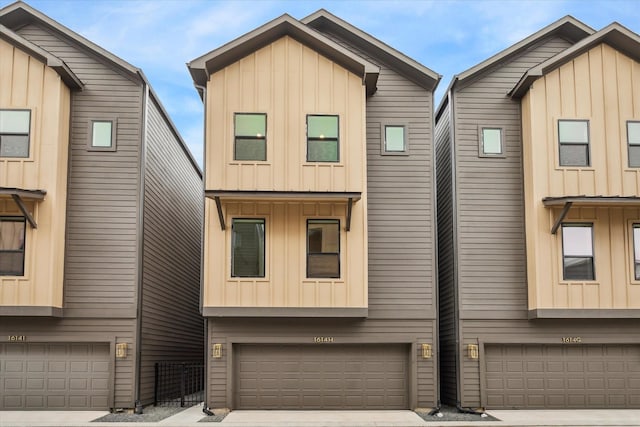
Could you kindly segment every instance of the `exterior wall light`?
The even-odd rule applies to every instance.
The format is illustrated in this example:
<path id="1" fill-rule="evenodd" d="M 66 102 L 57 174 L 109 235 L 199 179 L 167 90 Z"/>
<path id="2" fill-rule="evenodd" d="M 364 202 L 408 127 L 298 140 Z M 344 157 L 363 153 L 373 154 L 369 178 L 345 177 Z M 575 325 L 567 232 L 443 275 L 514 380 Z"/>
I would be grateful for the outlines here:
<path id="1" fill-rule="evenodd" d="M 128 349 L 128 344 L 126 343 L 117 343 L 116 346 L 116 358 L 122 359 L 127 357 Z"/>
<path id="2" fill-rule="evenodd" d="M 423 343 L 422 345 L 421 343 L 422 354 L 422 358 L 425 359 L 430 359 L 432 356 L 432 348 L 430 344 Z"/>
<path id="3" fill-rule="evenodd" d="M 471 359 L 478 359 L 479 357 L 479 348 L 477 344 L 468 344 L 467 347 L 468 353 L 468 357 Z"/>
<path id="4" fill-rule="evenodd" d="M 214 358 L 218 358 L 216 359 L 222 358 L 222 344 L 218 343 L 217 343 L 213 345 L 212 353 L 213 357 Z"/>

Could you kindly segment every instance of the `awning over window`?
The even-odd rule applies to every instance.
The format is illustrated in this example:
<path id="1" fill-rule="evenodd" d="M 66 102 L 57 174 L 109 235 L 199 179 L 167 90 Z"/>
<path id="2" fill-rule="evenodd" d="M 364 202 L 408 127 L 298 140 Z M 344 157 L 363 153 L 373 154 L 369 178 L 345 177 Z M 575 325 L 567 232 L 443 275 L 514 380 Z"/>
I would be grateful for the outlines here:
<path id="1" fill-rule="evenodd" d="M 33 217 L 26 207 L 23 200 L 42 201 L 46 194 L 46 190 L 33 190 L 14 188 L 0 187 L 0 197 L 5 196 L 10 196 L 14 201 L 21 212 L 33 228 L 37 228 L 37 225 Z"/>
<path id="2" fill-rule="evenodd" d="M 554 223 L 551 229 L 551 233 L 555 234 L 572 206 L 587 207 L 625 207 L 640 206 L 640 197 L 636 196 L 592 196 L 580 195 L 576 196 L 546 197 L 542 200 L 544 207 L 562 207 L 560 214 Z"/>
<path id="3" fill-rule="evenodd" d="M 350 230 L 351 214 L 353 203 L 361 199 L 361 192 L 326 192 L 304 191 L 249 191 L 237 190 L 233 191 L 223 190 L 205 190 L 205 196 L 214 199 L 216 205 L 222 231 L 226 229 L 225 221 L 222 209 L 222 201 L 282 201 L 286 200 L 309 201 L 324 201 L 343 202 L 347 204 L 346 232 Z"/>

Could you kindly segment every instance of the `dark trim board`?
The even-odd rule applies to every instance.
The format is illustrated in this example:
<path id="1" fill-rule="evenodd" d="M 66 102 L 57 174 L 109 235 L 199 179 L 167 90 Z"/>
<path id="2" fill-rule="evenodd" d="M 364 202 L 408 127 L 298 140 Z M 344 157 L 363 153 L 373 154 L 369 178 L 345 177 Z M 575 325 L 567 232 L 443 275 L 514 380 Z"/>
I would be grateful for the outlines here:
<path id="1" fill-rule="evenodd" d="M 533 309 L 528 311 L 528 319 L 567 319 L 571 318 L 576 319 L 623 319 L 640 318 L 640 309 Z"/>
<path id="2" fill-rule="evenodd" d="M 64 309 L 59 307 L 43 306 L 0 306 L 0 316 L 16 316 L 20 317 L 23 316 L 46 317 L 63 317 Z"/>
<path id="3" fill-rule="evenodd" d="M 368 308 L 298 308 L 276 307 L 272 308 L 268 307 L 203 307 L 202 314 L 205 317 L 295 317 L 304 318 L 327 317 L 334 317 L 338 318 L 343 317 L 366 318 L 368 314 Z"/>

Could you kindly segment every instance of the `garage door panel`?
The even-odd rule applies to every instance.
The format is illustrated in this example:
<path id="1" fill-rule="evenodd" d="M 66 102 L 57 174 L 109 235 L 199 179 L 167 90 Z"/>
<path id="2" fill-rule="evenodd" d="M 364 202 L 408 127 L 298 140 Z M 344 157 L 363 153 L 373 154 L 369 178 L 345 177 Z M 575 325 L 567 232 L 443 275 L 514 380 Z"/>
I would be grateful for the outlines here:
<path id="1" fill-rule="evenodd" d="M 346 345 L 318 346 L 290 345 L 240 345 L 235 348 L 235 372 L 234 405 L 239 409 L 321 409 L 408 408 L 408 346 Z"/>
<path id="2" fill-rule="evenodd" d="M 634 345 L 526 345 L 487 345 L 485 349 L 486 364 L 485 379 L 485 399 L 489 408 L 616 408 L 637 407 L 637 403 L 640 398 L 640 374 L 635 367 L 640 364 L 640 346 Z M 520 363 L 525 368 L 519 372 L 516 368 Z"/>
<path id="3" fill-rule="evenodd" d="M 0 347 L 0 370 L 3 374 L 0 383 L 0 391 L 4 397 L 0 401 L 0 409 L 107 409 L 109 400 L 110 356 L 109 343 L 2 343 Z"/>

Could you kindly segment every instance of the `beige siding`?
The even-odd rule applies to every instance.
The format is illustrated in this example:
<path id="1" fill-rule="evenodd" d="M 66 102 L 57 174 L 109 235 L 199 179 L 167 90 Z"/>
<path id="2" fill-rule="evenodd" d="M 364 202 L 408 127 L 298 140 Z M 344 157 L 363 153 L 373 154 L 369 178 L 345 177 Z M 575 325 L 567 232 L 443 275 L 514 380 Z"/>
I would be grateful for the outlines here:
<path id="1" fill-rule="evenodd" d="M 297 191 L 363 191 L 365 174 L 364 143 L 365 136 L 364 113 L 365 90 L 361 78 L 289 37 L 284 37 L 213 74 L 208 84 L 207 111 L 206 189 Z M 234 136 L 233 113 L 267 113 L 267 160 L 263 162 L 233 161 Z M 306 114 L 327 114 L 339 116 L 339 163 L 306 163 Z"/>
<path id="2" fill-rule="evenodd" d="M 41 62 L 0 39 L 0 109 L 26 109 L 31 111 L 29 158 L 0 158 L 0 187 L 45 190 L 47 194 L 44 201 L 26 203 L 39 228 L 33 229 L 27 222 L 25 245 L 25 276 L 0 276 L 0 305 L 13 306 L 36 306 L 63 307 L 63 270 L 65 225 L 67 168 L 69 139 L 70 92 L 57 73 Z M 10 197 L 0 199 L 0 214 L 22 216 L 16 205 Z"/>
<path id="3" fill-rule="evenodd" d="M 632 222 L 640 220 L 639 209 L 573 207 L 565 221 L 594 223 L 594 248 L 596 280 L 587 282 L 563 282 L 562 277 L 562 231 L 553 236 L 550 231 L 561 209 L 544 208 L 542 198 L 550 196 L 638 196 L 640 189 L 640 168 L 628 168 L 626 129 L 626 120 L 640 120 L 640 64 L 602 43 L 536 81 L 523 100 L 524 158 L 525 176 L 532 178 L 525 186 L 525 194 L 527 218 L 529 289 L 529 308 L 638 308 L 639 285 L 632 278 L 633 253 L 630 238 Z M 589 121 L 591 166 L 587 167 L 559 167 L 557 119 L 583 119 Z"/>

